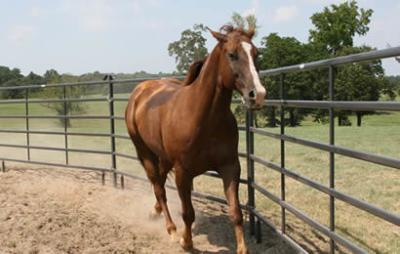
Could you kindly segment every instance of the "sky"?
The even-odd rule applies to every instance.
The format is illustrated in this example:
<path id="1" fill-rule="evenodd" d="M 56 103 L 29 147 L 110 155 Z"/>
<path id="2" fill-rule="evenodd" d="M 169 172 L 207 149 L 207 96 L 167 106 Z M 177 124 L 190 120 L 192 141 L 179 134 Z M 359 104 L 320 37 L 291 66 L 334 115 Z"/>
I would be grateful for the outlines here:
<path id="1" fill-rule="evenodd" d="M 74 0 L 0 0 L 0 65 L 19 68 L 25 75 L 31 71 L 42 75 L 48 69 L 55 69 L 61 73 L 81 74 L 95 71 L 121 73 L 131 73 L 142 70 L 153 73 L 174 71 L 175 67 L 175 59 L 168 55 L 168 43 L 179 39 L 181 32 L 197 23 L 202 23 L 216 30 L 229 21 L 233 12 L 256 15 L 260 26 L 257 37 L 253 40 L 256 46 L 260 46 L 261 38 L 274 31 L 281 36 L 293 36 L 303 42 L 307 41 L 312 24 L 309 18 L 313 13 L 321 11 L 329 4 L 344 2 L 339 0 L 254 0 L 242 1 L 226 0 Z M 400 22 L 400 0 L 358 0 L 360 7 L 373 9 L 374 13 L 371 20 L 369 33 L 365 36 L 355 38 L 356 45 L 366 44 L 381 49 L 389 45 L 396 46 L 400 45 L 400 33 L 398 29 Z M 392 58 L 383 62 L 388 75 L 400 75 L 400 65 Z M 211 50 L 217 42 L 207 34 L 207 47 Z"/>

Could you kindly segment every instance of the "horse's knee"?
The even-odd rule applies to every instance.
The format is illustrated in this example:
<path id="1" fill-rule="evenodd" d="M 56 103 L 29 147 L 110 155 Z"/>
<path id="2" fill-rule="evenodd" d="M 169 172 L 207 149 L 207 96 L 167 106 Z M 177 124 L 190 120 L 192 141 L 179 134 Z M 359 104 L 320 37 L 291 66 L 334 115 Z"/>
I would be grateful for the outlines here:
<path id="1" fill-rule="evenodd" d="M 166 201 L 166 195 L 165 188 L 161 186 L 158 184 L 154 184 L 153 188 L 154 190 L 155 195 L 158 201 Z"/>
<path id="2" fill-rule="evenodd" d="M 159 202 L 157 200 L 154 206 L 155 211 L 159 214 L 162 212 L 162 208 Z"/>
<path id="3" fill-rule="evenodd" d="M 235 208 L 229 209 L 229 217 L 231 222 L 235 225 L 239 225 L 243 223 L 243 217 L 241 209 L 237 207 L 233 207 Z"/>

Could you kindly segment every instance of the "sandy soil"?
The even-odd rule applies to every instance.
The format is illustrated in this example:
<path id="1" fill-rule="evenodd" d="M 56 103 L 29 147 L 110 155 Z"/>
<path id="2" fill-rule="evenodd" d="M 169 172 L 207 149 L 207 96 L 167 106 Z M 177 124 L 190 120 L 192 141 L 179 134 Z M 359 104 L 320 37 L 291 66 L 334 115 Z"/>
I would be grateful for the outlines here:
<path id="1" fill-rule="evenodd" d="M 126 178 L 126 186 L 125 190 L 114 188 L 109 181 L 103 186 L 100 181 L 100 175 L 93 172 L 59 169 L 30 169 L 14 168 L 5 173 L 0 173 L 0 253 L 112 253 L 184 253 L 177 242 L 170 240 L 164 226 L 164 219 L 150 220 L 149 214 L 154 204 L 154 199 L 150 184 Z M 195 248 L 191 253 L 234 253 L 235 247 L 233 231 L 228 219 L 225 206 L 210 201 L 193 198 L 196 212 L 196 222 L 194 226 L 194 236 L 193 240 Z M 263 240 L 261 244 L 257 244 L 251 239 L 247 239 L 251 253 L 296 253 L 268 228 L 263 228 Z M 178 227 L 178 232 L 182 227 L 182 221 L 179 214 L 180 204 L 175 191 L 169 190 L 168 194 L 170 210 Z"/>

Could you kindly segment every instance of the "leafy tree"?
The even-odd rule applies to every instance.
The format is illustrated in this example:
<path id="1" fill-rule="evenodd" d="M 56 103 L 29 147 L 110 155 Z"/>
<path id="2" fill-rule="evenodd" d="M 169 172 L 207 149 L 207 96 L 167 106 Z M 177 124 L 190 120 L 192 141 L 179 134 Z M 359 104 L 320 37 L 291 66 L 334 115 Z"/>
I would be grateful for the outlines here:
<path id="1" fill-rule="evenodd" d="M 390 89 L 384 76 L 384 70 L 380 60 L 375 61 L 353 64 L 342 66 L 337 69 L 337 76 L 335 86 L 335 96 L 337 100 L 345 100 L 368 101 L 375 101 L 380 99 L 381 94 L 385 93 L 390 95 L 392 92 Z M 370 47 L 364 46 L 362 47 L 354 47 L 344 48 L 341 52 L 342 55 L 347 55 L 370 51 L 372 50 Z M 363 115 L 373 113 L 371 112 L 356 111 L 357 119 L 357 125 L 361 126 Z M 340 110 L 338 116 L 339 125 L 344 125 L 339 121 L 343 121 L 343 117 L 341 117 L 342 112 Z M 344 118 L 344 122 L 348 119 Z"/>
<path id="2" fill-rule="evenodd" d="M 321 46 L 332 55 L 336 55 L 337 52 L 344 48 L 353 46 L 353 39 L 355 35 L 365 35 L 369 30 L 370 18 L 374 10 L 359 8 L 356 1 L 352 0 L 338 5 L 333 4 L 329 7 L 324 8 L 323 12 L 316 13 L 311 16 L 311 20 L 316 29 L 310 29 L 310 34 L 309 38 L 310 42 Z"/>
<path id="3" fill-rule="evenodd" d="M 81 102 L 68 101 L 66 102 L 58 102 L 44 103 L 43 105 L 55 111 L 56 111 L 57 115 L 70 115 L 74 113 L 81 113 L 85 111 L 85 107 L 83 106 Z M 44 74 L 44 78 L 47 84 L 52 84 L 68 82 L 75 82 L 77 78 L 71 75 L 66 74 L 60 75 L 56 70 L 50 69 Z M 64 99 L 64 86 L 59 86 L 61 87 L 47 88 L 40 92 L 41 97 L 51 98 Z M 65 87 L 65 98 L 80 98 L 84 92 L 83 88 L 76 86 Z M 67 127 L 71 127 L 71 122 L 69 118 L 59 118 L 61 126 L 67 125 Z"/>
<path id="4" fill-rule="evenodd" d="M 22 75 L 17 78 L 10 80 L 5 83 L 4 82 L 4 86 L 17 86 L 32 85 L 36 85 L 43 84 L 44 82 L 43 78 L 39 75 L 36 74 L 32 72 L 31 72 L 26 76 L 25 77 Z M 26 92 L 25 89 L 12 89 L 14 90 L 10 90 L 4 91 L 3 96 L 5 98 L 11 98 L 13 99 L 18 98 L 22 98 L 24 97 Z M 39 88 L 30 88 L 28 93 L 35 93 L 38 89 Z"/>
<path id="5" fill-rule="evenodd" d="M 4 87 L 4 83 L 10 80 L 21 78 L 23 77 L 23 76 L 18 68 L 11 69 L 8 67 L 4 66 L 0 66 L 0 85 Z"/>
<path id="6" fill-rule="evenodd" d="M 5 66 L 0 66 L 0 86 L 18 86 L 21 82 L 23 76 L 18 68 L 11 69 Z M 21 90 L 7 90 L 1 92 L 1 97 L 4 98 L 22 98 L 23 94 L 21 94 L 25 91 Z"/>
<path id="7" fill-rule="evenodd" d="M 268 69 L 291 65 L 300 63 L 306 61 L 307 52 L 305 46 L 294 37 L 281 37 L 275 33 L 271 33 L 271 34 L 263 38 L 261 42 L 263 48 L 260 49 L 260 57 L 259 62 L 261 69 Z M 285 99 L 306 99 L 311 97 L 312 90 L 311 90 L 307 81 L 307 76 L 302 73 L 297 73 L 294 75 L 286 75 L 284 80 L 286 89 Z M 267 98 L 274 99 L 280 98 L 280 77 L 266 77 L 263 82 L 268 92 Z M 303 117 L 308 112 L 304 110 L 291 108 L 289 109 L 289 125 L 294 126 L 299 125 Z M 276 108 L 265 108 L 260 112 L 267 117 L 267 125 L 271 127 L 275 127 L 278 121 L 276 118 Z"/>
<path id="8" fill-rule="evenodd" d="M 203 35 L 206 29 L 204 25 L 200 24 L 195 24 L 192 29 L 188 29 L 184 30 L 181 34 L 181 38 L 177 41 L 172 42 L 168 46 L 168 51 L 170 56 L 174 56 L 177 63 L 176 67 L 179 73 L 183 73 L 187 71 L 191 63 L 202 59 L 206 56 L 208 52 L 205 46 L 206 40 Z"/>
<path id="9" fill-rule="evenodd" d="M 325 7 L 323 11 L 312 15 L 311 20 L 314 26 L 310 31 L 309 42 L 310 52 L 314 52 L 310 55 L 310 60 L 317 60 L 322 58 L 333 57 L 363 52 L 372 49 L 367 47 L 361 48 L 354 47 L 353 39 L 355 35 L 363 36 L 369 31 L 370 18 L 373 12 L 370 8 L 366 10 L 358 7 L 357 2 L 353 0 L 336 5 L 334 4 L 329 7 Z M 335 100 L 377 100 L 384 84 L 381 77 L 384 73 L 380 61 L 369 65 L 362 64 L 350 65 L 339 68 L 336 74 L 335 95 Z M 314 89 L 320 92 L 317 96 L 318 99 L 327 99 L 328 95 L 327 87 L 327 73 L 324 71 L 317 73 L 315 77 L 322 87 Z M 349 111 L 337 111 L 338 121 L 339 125 L 352 125 L 347 116 L 352 112 Z M 327 111 L 315 111 L 315 121 L 324 121 L 327 115 Z M 358 122 L 360 125 L 363 112 L 357 112 Z M 361 82 L 365 82 L 362 87 Z M 369 67 L 376 66 L 373 68 Z"/>
<path id="10" fill-rule="evenodd" d="M 384 90 L 385 94 L 388 95 L 391 100 L 394 100 L 396 97 L 396 93 L 397 91 L 397 95 L 400 96 L 400 76 L 389 76 L 385 77 L 386 80 Z"/>

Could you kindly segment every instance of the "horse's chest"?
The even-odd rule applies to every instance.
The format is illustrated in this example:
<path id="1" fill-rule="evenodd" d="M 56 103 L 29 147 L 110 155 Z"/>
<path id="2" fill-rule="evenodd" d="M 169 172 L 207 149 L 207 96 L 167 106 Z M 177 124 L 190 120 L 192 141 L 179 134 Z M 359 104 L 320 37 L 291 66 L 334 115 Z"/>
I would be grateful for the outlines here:
<path id="1" fill-rule="evenodd" d="M 186 149 L 182 150 L 180 154 L 180 157 L 183 163 L 188 167 L 201 169 L 208 170 L 219 166 L 232 159 L 235 155 L 237 150 L 237 146 L 235 140 L 234 142 L 235 136 L 227 137 L 221 134 L 220 136 L 211 135 L 203 136 L 199 136 L 197 140 L 193 141 Z"/>
<path id="2" fill-rule="evenodd" d="M 217 120 L 219 121 L 195 123 L 191 121 L 180 121 L 178 125 L 176 122 L 170 122 L 162 132 L 164 148 L 171 162 L 183 163 L 185 167 L 209 169 L 211 167 L 215 167 L 222 164 L 226 161 L 231 160 L 237 153 L 237 145 L 238 135 L 235 120 L 228 117 L 222 118 L 222 117 Z"/>

